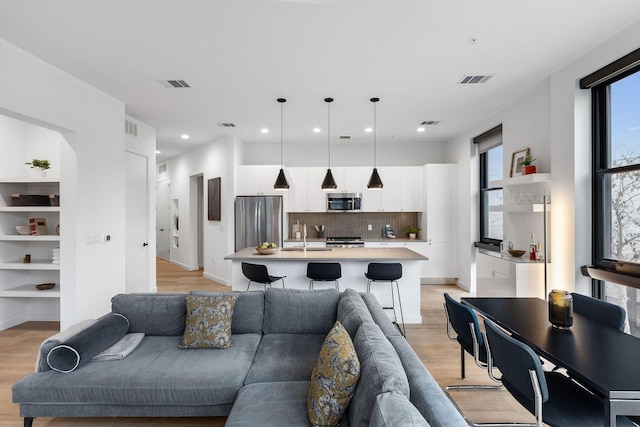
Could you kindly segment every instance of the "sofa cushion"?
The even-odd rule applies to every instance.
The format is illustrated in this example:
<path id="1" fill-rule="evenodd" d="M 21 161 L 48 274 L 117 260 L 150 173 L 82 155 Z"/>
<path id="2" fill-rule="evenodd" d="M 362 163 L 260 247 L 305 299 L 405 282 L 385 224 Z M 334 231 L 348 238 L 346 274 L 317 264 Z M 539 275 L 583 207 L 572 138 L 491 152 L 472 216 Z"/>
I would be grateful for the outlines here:
<path id="1" fill-rule="evenodd" d="M 235 403 L 225 423 L 225 427 L 278 427 L 285 426 L 295 427 L 300 426 L 309 427 L 309 421 L 306 408 L 309 385 L 309 381 L 298 381 L 296 382 L 276 382 L 251 384 L 243 387 L 239 392 Z"/>
<path id="2" fill-rule="evenodd" d="M 316 363 L 312 372 L 308 402 L 308 414 L 311 424 L 315 426 L 333 426 L 338 425 L 350 402 L 360 375 L 360 364 L 351 339 L 348 333 L 338 320 L 326 337 Z"/>
<path id="3" fill-rule="evenodd" d="M 141 294 L 118 294 L 112 298 L 112 312 L 123 314 L 130 322 L 129 332 L 134 333 L 142 332 L 149 336 L 179 336 L 183 334 L 185 325 L 186 305 L 185 301 L 186 293 L 176 294 L 139 293 Z"/>
<path id="4" fill-rule="evenodd" d="M 444 393 L 424 364 L 413 350 L 405 338 L 401 336 L 393 336 L 388 338 L 395 349 L 400 359 L 406 373 L 411 388 L 410 401 L 419 411 L 432 427 L 466 427 L 467 423 Z"/>
<path id="5" fill-rule="evenodd" d="M 352 289 L 347 289 L 340 295 L 337 310 L 337 318 L 348 332 L 352 339 L 355 335 L 360 325 L 364 322 L 375 323 L 364 301 L 358 292 Z"/>
<path id="6" fill-rule="evenodd" d="M 264 315 L 264 299 L 265 295 L 264 291 L 251 291 L 247 292 L 231 292 L 238 295 L 233 313 L 231 329 L 233 334 L 256 333 L 262 334 Z M 218 292 L 196 291 L 191 291 L 191 295 L 214 296 L 219 296 L 229 293 Z"/>
<path id="7" fill-rule="evenodd" d="M 124 359 L 113 361 L 91 362 L 68 374 L 61 374 L 52 370 L 32 374 L 17 382 L 13 387 L 13 402 L 20 403 L 78 404 L 117 405 L 153 405 L 161 407 L 169 405 L 181 405 L 188 406 L 232 404 L 243 383 L 257 350 L 261 337 L 257 334 L 241 334 L 234 337 L 234 347 L 227 349 L 195 349 L 186 351 L 176 348 L 182 337 L 146 336 L 136 350 Z"/>
<path id="8" fill-rule="evenodd" d="M 408 397 L 410 390 L 406 374 L 396 352 L 377 324 L 363 323 L 356 334 L 354 344 L 361 364 L 361 375 L 349 408 L 349 412 L 351 425 L 358 427 L 368 426 L 374 402 L 377 395 L 381 393 L 396 391 Z"/>
<path id="9" fill-rule="evenodd" d="M 231 321 L 238 294 L 228 294 L 214 297 L 190 295 L 186 297 L 187 311 L 183 338 L 179 346 L 180 349 L 203 348 L 220 348 L 224 349 L 233 346 L 231 339 Z"/>
<path id="10" fill-rule="evenodd" d="M 129 325 L 128 320 L 122 314 L 109 313 L 101 318 L 95 323 L 54 347 L 48 353 L 46 359 L 49 366 L 56 371 L 66 373 L 71 372 L 90 361 L 94 357 L 117 342 L 126 335 Z"/>
<path id="11" fill-rule="evenodd" d="M 390 311 L 385 311 L 380 304 L 376 297 L 372 293 L 363 294 L 363 299 L 368 308 L 373 319 L 379 326 L 383 333 L 386 337 L 395 336 L 403 336 L 395 325 L 394 325 L 389 316 Z"/>
<path id="12" fill-rule="evenodd" d="M 326 335 L 327 334 L 272 334 L 264 335 L 260 344 L 259 348 L 245 382 L 247 384 L 262 382 L 285 381 L 307 381 L 311 378 L 311 374 Z"/>
<path id="13" fill-rule="evenodd" d="M 265 309 L 263 330 L 265 334 L 278 333 L 301 334 L 321 334 L 326 335 L 336 321 L 336 317 L 339 294 L 335 289 L 311 290 L 268 288 L 265 297 Z"/>
<path id="14" fill-rule="evenodd" d="M 369 427 L 392 427 L 403 426 L 430 427 L 429 423 L 425 420 L 419 412 L 404 395 L 396 392 L 387 392 L 378 395 L 374 403 Z"/>

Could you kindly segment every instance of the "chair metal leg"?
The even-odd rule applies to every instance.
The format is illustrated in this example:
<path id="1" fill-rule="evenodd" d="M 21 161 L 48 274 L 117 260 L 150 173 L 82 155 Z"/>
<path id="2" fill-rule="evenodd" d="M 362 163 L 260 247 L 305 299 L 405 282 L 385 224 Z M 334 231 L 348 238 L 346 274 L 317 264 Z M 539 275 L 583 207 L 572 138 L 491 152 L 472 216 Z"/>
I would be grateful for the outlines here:
<path id="1" fill-rule="evenodd" d="M 391 282 L 392 294 L 393 296 L 393 283 L 395 283 L 397 292 L 400 311 L 401 316 L 402 330 L 402 335 L 406 337 L 406 333 L 404 319 L 402 305 L 399 288 L 398 281 Z M 394 304 L 394 315 L 395 313 L 395 302 Z"/>
<path id="2" fill-rule="evenodd" d="M 462 345 L 460 345 L 461 355 L 461 379 L 465 379 L 466 378 L 465 359 L 465 351 Z"/>

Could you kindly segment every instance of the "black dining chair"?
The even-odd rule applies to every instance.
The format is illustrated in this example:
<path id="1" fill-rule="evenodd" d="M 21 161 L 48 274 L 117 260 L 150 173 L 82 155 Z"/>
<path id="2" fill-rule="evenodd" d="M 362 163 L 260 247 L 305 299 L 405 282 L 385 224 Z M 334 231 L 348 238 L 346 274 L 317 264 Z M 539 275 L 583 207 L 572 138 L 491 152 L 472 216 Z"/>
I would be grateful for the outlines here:
<path id="1" fill-rule="evenodd" d="M 395 285 L 398 297 L 402 327 L 400 331 L 404 337 L 406 334 L 402 306 L 402 304 L 399 289 L 398 281 L 402 276 L 402 264 L 398 263 L 369 263 L 365 277 L 368 279 L 367 284 L 367 292 L 370 292 L 371 283 L 389 282 L 391 289 L 391 305 L 381 307 L 384 309 L 393 310 L 394 320 L 394 324 L 398 325 L 397 317 L 395 308 L 394 285 Z"/>
<path id="2" fill-rule="evenodd" d="M 573 300 L 573 308 L 574 312 L 578 313 L 595 321 L 604 324 L 614 327 L 620 331 L 624 332 L 626 319 L 626 311 L 620 306 L 598 299 L 576 293 L 571 293 Z"/>
<path id="3" fill-rule="evenodd" d="M 456 341 L 460 344 L 461 378 L 465 379 L 466 375 L 465 364 L 465 352 L 471 354 L 477 366 L 483 369 L 489 369 L 487 354 L 486 344 L 481 331 L 477 316 L 471 308 L 455 300 L 446 292 L 444 296 L 445 301 L 444 306 L 447 322 L 447 335 L 452 341 Z M 462 385 L 451 385 L 445 387 L 444 392 L 470 426 L 480 426 L 495 425 L 495 423 L 476 423 L 469 420 L 458 406 L 450 392 L 457 390 L 469 391 L 478 390 L 502 390 L 502 384 L 496 385 L 483 385 L 466 384 Z M 493 381 L 500 382 L 492 375 L 488 375 Z M 453 335 L 454 330 L 456 335 Z"/>
<path id="4" fill-rule="evenodd" d="M 519 403 L 535 416 L 536 423 L 510 424 L 510 425 L 543 426 L 543 423 L 556 427 L 597 427 L 604 426 L 604 404 L 602 398 L 593 394 L 570 378 L 562 374 L 543 370 L 539 357 L 530 347 L 505 333 L 489 320 L 485 319 L 485 324 L 489 369 L 497 368 L 501 373 L 502 384 Z M 627 417 L 618 417 L 617 426 L 636 426 Z"/>
<path id="5" fill-rule="evenodd" d="M 274 282 L 282 279 L 282 284 L 283 288 L 285 287 L 284 282 L 284 278 L 287 276 L 273 276 L 269 275 L 267 267 L 265 265 L 242 262 L 242 271 L 245 276 L 248 280 L 247 291 L 248 291 L 252 282 L 263 284 L 264 290 Z"/>
<path id="6" fill-rule="evenodd" d="M 318 281 L 325 282 L 334 282 L 335 288 L 339 293 L 339 283 L 338 281 L 341 277 L 341 263 L 327 263 L 309 262 L 307 265 L 307 276 L 310 280 L 309 289 L 313 289 L 314 282 Z"/>

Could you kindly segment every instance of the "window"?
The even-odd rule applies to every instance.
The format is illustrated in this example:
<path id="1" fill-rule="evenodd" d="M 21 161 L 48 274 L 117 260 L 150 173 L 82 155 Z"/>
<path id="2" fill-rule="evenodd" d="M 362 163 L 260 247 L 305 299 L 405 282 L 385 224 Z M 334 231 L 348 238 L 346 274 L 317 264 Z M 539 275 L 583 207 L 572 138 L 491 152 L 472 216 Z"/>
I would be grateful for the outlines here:
<path id="1" fill-rule="evenodd" d="M 640 281 L 640 168 L 640 49 L 581 80 L 581 88 L 592 88 L 593 126 L 593 266 L 606 274 L 606 280 L 595 280 L 594 295 L 622 306 L 627 311 L 630 333 L 640 337 L 640 306 L 638 289 Z"/>
<path id="2" fill-rule="evenodd" d="M 503 212 L 490 209 L 494 206 L 501 206 L 503 198 L 503 191 L 501 187 L 491 187 L 491 183 L 503 179 L 503 158 L 502 135 L 502 127 L 499 126 L 475 138 L 474 142 L 479 144 L 478 148 L 480 153 L 480 177 L 479 181 L 480 207 L 480 238 L 479 242 L 487 247 L 492 247 L 498 249 L 503 238 Z"/>

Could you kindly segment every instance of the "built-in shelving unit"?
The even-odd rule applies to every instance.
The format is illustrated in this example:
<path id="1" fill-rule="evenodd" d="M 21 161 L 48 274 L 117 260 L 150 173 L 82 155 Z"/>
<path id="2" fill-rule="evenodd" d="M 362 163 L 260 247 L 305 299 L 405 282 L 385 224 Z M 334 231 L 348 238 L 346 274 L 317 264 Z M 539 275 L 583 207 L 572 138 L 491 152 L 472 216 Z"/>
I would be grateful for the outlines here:
<path id="1" fill-rule="evenodd" d="M 53 249 L 59 247 L 61 237 L 55 233 L 55 229 L 59 222 L 61 208 L 57 206 L 11 206 L 11 194 L 17 193 L 24 194 L 60 194 L 59 179 L 51 178 L 0 178 L 0 298 L 60 298 L 60 263 L 53 264 Z M 47 220 L 47 235 L 19 235 L 14 227 L 20 225 L 28 225 L 30 217 L 41 217 Z M 41 283 L 57 283 L 53 289 L 45 290 L 37 290 L 35 285 Z M 31 254 L 31 261 L 27 263 L 23 262 L 23 257 L 27 254 Z"/>

